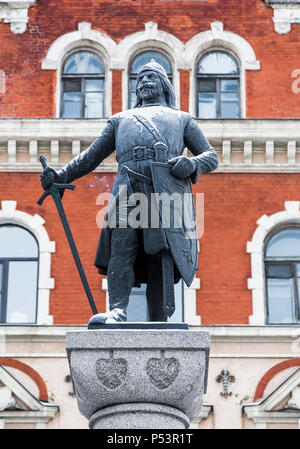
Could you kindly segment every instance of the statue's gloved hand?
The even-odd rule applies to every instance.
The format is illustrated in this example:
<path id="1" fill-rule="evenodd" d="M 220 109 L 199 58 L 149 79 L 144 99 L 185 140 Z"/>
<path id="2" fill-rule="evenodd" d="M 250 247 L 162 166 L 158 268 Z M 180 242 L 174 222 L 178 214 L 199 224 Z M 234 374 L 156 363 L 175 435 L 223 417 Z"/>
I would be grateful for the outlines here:
<path id="1" fill-rule="evenodd" d="M 46 167 L 40 175 L 41 184 L 44 190 L 46 190 L 54 183 L 63 183 L 59 175 L 55 169 L 49 166 Z M 62 198 L 64 191 L 64 189 L 60 189 L 60 195 Z"/>
<path id="2" fill-rule="evenodd" d="M 173 158 L 168 161 L 168 164 L 172 165 L 172 172 L 177 178 L 182 179 L 189 177 L 191 174 L 195 172 L 196 168 L 196 164 L 193 158 L 189 158 L 184 156 L 180 156 Z"/>
<path id="3" fill-rule="evenodd" d="M 58 183 L 61 182 L 58 174 L 55 169 L 49 166 L 47 166 L 47 168 L 43 170 L 44 171 L 40 174 L 40 178 L 43 189 L 45 190 L 49 187 L 54 183 Z"/>

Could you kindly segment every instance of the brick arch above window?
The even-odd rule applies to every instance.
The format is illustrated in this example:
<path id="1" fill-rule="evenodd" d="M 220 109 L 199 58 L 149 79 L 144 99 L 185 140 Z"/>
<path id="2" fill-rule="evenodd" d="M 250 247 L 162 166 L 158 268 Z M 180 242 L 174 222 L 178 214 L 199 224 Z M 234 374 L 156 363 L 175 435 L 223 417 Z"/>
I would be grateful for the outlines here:
<path id="1" fill-rule="evenodd" d="M 173 84 L 178 105 L 180 104 L 179 71 L 191 71 L 189 101 L 190 99 L 190 111 L 194 116 L 195 112 L 194 98 L 195 94 L 194 86 L 195 82 L 194 75 L 196 64 L 202 54 L 213 49 L 226 50 L 232 53 L 239 60 L 241 68 L 241 89 L 245 90 L 244 74 L 245 70 L 260 70 L 260 64 L 250 43 L 240 36 L 232 32 L 223 30 L 223 22 L 212 22 L 208 31 L 202 32 L 194 36 L 185 44 L 172 34 L 159 29 L 157 23 L 150 21 L 144 24 L 144 29 L 131 34 L 122 39 L 118 44 L 104 32 L 97 30 L 93 30 L 91 23 L 83 22 L 78 24 L 78 30 L 64 34 L 55 40 L 49 48 L 47 54 L 42 63 L 42 70 L 56 70 L 58 83 L 56 93 L 56 116 L 59 117 L 60 94 L 60 72 L 63 59 L 67 53 L 73 51 L 88 47 L 98 52 L 106 67 L 105 94 L 105 102 L 106 116 L 110 116 L 111 112 L 110 95 L 112 84 L 112 71 L 122 72 L 122 108 L 127 110 L 128 98 L 127 71 L 130 61 L 135 54 L 148 50 L 160 51 L 171 60 L 173 75 Z M 245 117 L 245 94 L 242 98 L 242 117 Z"/>
<path id="2" fill-rule="evenodd" d="M 285 201 L 284 206 L 284 210 L 269 216 L 265 214 L 258 219 L 256 223 L 258 225 L 253 235 L 252 240 L 247 242 L 247 251 L 251 256 L 251 278 L 248 279 L 248 287 L 252 292 L 252 310 L 253 314 L 249 317 L 249 324 L 254 325 L 262 325 L 266 324 L 265 299 L 265 294 L 264 255 L 264 249 L 267 236 L 273 231 L 283 225 L 287 225 L 291 224 L 300 223 L 300 201 Z"/>
<path id="3" fill-rule="evenodd" d="M 101 60 L 104 66 L 105 77 L 104 90 L 104 116 L 111 116 L 111 103 L 110 98 L 112 82 L 110 69 L 113 65 L 112 59 L 113 59 L 117 46 L 116 42 L 103 32 L 96 30 L 92 30 L 90 23 L 84 22 L 78 24 L 78 30 L 64 34 L 55 40 L 49 48 L 46 56 L 42 62 L 42 70 L 54 70 L 57 72 L 56 79 L 56 117 L 60 117 L 61 99 L 61 73 L 63 64 L 68 56 L 76 52 L 83 51 L 90 51 L 95 53 Z"/>
<path id="4" fill-rule="evenodd" d="M 102 50 L 104 59 L 105 59 L 108 66 L 110 66 L 110 60 L 111 56 L 114 52 L 117 45 L 116 42 L 103 32 L 95 30 L 92 30 L 90 23 L 84 22 L 78 23 L 78 30 L 64 34 L 56 39 L 49 48 L 46 56 L 42 62 L 42 69 L 47 70 L 57 70 L 59 67 L 63 58 L 65 57 L 66 53 L 71 51 L 79 47 L 81 42 L 88 42 L 97 48 Z"/>
<path id="5" fill-rule="evenodd" d="M 238 34 L 225 30 L 222 22 L 215 21 L 210 24 L 210 30 L 199 33 L 191 38 L 185 45 L 185 50 L 184 55 L 187 67 L 192 68 L 196 76 L 197 72 L 196 66 L 203 55 L 211 51 L 226 51 L 232 55 L 237 61 L 239 65 L 240 75 L 240 89 L 241 117 L 246 118 L 245 72 L 247 70 L 260 70 L 260 64 L 256 57 L 254 49 L 248 41 Z M 195 87 L 196 77 L 192 75 L 190 87 L 190 112 L 194 115 L 196 114 L 195 93 L 196 85 Z"/>
<path id="6" fill-rule="evenodd" d="M 260 380 L 256 388 L 254 396 L 253 402 L 259 401 L 264 395 L 264 393 L 269 382 L 279 373 L 289 368 L 294 367 L 300 367 L 300 358 L 295 358 L 297 359 L 291 359 L 280 362 L 270 368 L 263 376 Z"/>
<path id="7" fill-rule="evenodd" d="M 38 309 L 37 318 L 37 324 L 44 325 L 48 325 L 53 324 L 53 318 L 49 313 L 49 308 L 50 290 L 54 288 L 54 279 L 50 277 L 51 259 L 51 254 L 55 252 L 55 242 L 50 240 L 47 232 L 44 226 L 45 220 L 37 214 L 33 216 L 25 212 L 16 209 L 17 203 L 16 201 L 1 201 L 0 218 L 0 224 L 12 224 L 17 226 L 21 226 L 29 230 L 35 237 L 39 246 L 39 266 L 38 289 L 38 296 L 37 305 Z"/>

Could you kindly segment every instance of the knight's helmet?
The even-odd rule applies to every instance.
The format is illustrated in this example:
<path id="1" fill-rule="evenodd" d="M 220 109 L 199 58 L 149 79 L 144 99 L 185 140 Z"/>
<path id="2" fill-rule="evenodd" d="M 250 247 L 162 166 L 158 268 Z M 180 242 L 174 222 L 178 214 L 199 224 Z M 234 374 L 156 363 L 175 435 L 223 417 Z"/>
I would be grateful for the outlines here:
<path id="1" fill-rule="evenodd" d="M 175 108 L 175 95 L 173 87 L 169 80 L 168 76 L 164 68 L 160 64 L 155 61 L 155 59 L 151 59 L 149 63 L 144 64 L 138 72 L 137 77 L 144 71 L 153 71 L 157 73 L 161 81 L 167 105 L 170 107 Z M 134 107 L 140 107 L 142 103 L 140 98 L 139 98 L 137 90 L 136 91 L 137 100 Z"/>

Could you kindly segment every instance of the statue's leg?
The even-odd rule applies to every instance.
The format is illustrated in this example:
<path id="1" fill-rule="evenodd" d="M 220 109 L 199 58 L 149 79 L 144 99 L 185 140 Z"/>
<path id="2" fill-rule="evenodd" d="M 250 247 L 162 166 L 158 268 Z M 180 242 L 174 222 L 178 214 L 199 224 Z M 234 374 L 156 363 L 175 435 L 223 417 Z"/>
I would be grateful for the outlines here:
<path id="1" fill-rule="evenodd" d="M 112 230 L 112 236 L 111 255 L 108 267 L 108 272 L 107 276 L 109 297 L 109 302 L 110 310 L 117 308 L 121 309 L 125 312 L 128 305 L 129 297 L 132 288 L 134 284 L 134 266 L 136 258 L 138 246 L 138 238 L 136 229 L 126 228 L 125 229 L 117 228 Z"/>
<path id="2" fill-rule="evenodd" d="M 167 316 L 164 309 L 163 294 L 162 266 L 161 256 L 155 256 L 147 255 L 148 274 L 148 278 L 147 287 L 146 293 L 149 313 L 149 317 L 150 321 L 160 321 L 164 322 L 167 321 Z"/>
<path id="3" fill-rule="evenodd" d="M 107 276 L 109 299 L 109 307 L 110 311 L 106 313 L 101 313 L 93 316 L 89 322 L 89 326 L 96 323 L 110 323 L 126 321 L 126 311 L 131 291 L 134 284 L 134 265 L 136 258 L 138 246 L 138 237 L 136 229 L 128 228 L 116 228 L 112 230 L 111 241 L 111 254 L 108 267 Z"/>

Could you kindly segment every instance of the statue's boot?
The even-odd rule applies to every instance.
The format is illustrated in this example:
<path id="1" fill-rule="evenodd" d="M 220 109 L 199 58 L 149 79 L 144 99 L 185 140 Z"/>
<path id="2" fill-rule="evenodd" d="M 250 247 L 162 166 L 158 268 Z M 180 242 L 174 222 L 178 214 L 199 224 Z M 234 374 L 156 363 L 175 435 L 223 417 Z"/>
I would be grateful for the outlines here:
<path id="1" fill-rule="evenodd" d="M 123 322 L 127 320 L 126 313 L 126 309 L 121 309 L 116 307 L 108 312 L 95 314 L 92 317 L 89 321 L 88 326 L 89 329 L 96 328 L 100 325 L 100 326 L 104 324 L 110 324 L 119 322 Z"/>

